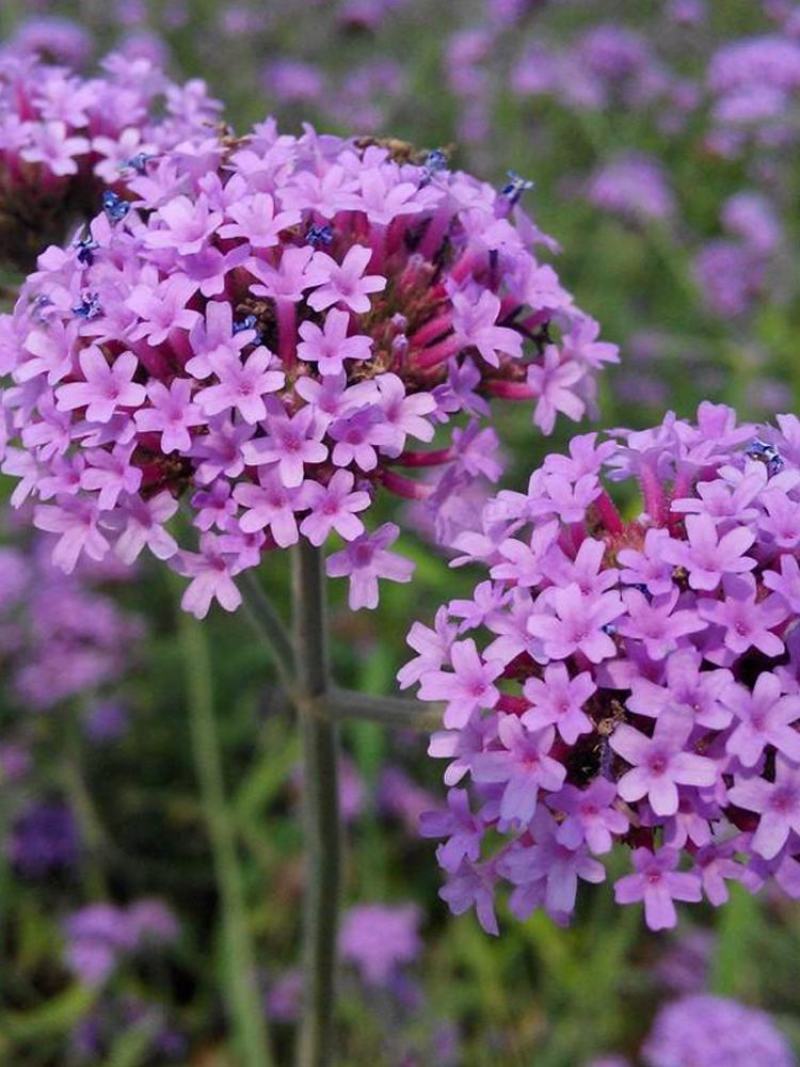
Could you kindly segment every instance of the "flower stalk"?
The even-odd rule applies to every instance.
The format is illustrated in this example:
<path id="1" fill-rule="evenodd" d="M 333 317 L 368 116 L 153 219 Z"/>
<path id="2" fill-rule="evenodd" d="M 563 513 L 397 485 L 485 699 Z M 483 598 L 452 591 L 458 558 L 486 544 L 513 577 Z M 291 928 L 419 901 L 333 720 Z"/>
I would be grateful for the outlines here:
<path id="1" fill-rule="evenodd" d="M 305 997 L 296 1055 L 297 1067 L 324 1067 L 332 1062 L 337 935 L 340 888 L 341 854 L 337 772 L 338 732 L 336 724 L 317 715 L 318 702 L 323 701 L 330 686 L 325 585 L 322 553 L 303 540 L 293 550 L 293 620 L 296 670 L 295 701 L 300 721 L 304 764 L 303 808 L 307 864 L 303 942 Z"/>
<path id="2" fill-rule="evenodd" d="M 213 688 L 208 644 L 202 626 L 184 613 L 179 613 L 179 630 L 186 675 L 190 733 L 195 766 L 202 797 L 220 900 L 225 954 L 225 991 L 238 1049 L 238 1061 L 245 1067 L 271 1067 L 272 1060 L 261 997 L 258 987 L 255 955 L 248 927 L 241 871 L 225 792 L 220 751 L 220 743 L 214 712 Z"/>

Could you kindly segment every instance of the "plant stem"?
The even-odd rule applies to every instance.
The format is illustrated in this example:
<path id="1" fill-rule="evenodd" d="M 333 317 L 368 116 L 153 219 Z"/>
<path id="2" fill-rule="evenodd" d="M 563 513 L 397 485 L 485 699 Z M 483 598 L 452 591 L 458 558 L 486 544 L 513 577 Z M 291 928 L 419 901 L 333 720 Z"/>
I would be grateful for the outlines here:
<path id="1" fill-rule="evenodd" d="M 304 908 L 303 951 L 305 994 L 303 1014 L 296 1051 L 296 1067 L 326 1067 L 332 1062 L 338 911 L 340 888 L 340 829 L 337 774 L 337 726 L 319 716 L 317 706 L 324 701 L 329 685 L 325 583 L 322 554 L 303 539 L 293 550 L 293 592 L 295 659 L 296 664 L 295 701 L 300 721 L 304 761 L 303 794 L 307 872 Z"/>
<path id="2" fill-rule="evenodd" d="M 388 728 L 408 729 L 427 733 L 442 726 L 442 705 L 396 696 L 382 696 L 335 688 L 329 691 L 325 704 L 325 713 L 334 721 L 353 719 L 373 722 Z"/>
<path id="3" fill-rule="evenodd" d="M 293 695 L 295 670 L 295 655 L 293 645 L 284 625 L 264 591 L 256 571 L 249 569 L 242 574 L 240 580 L 245 608 L 251 620 L 271 649 L 280 678 L 288 694 Z"/>
<path id="4" fill-rule="evenodd" d="M 179 629 L 185 669 L 191 739 L 196 773 L 200 787 L 212 852 L 216 880 L 220 896 L 223 934 L 226 949 L 225 996 L 238 1048 L 236 1062 L 245 1067 L 271 1067 L 272 1062 L 263 1007 L 258 987 L 254 951 L 248 927 L 241 870 L 239 864 L 234 833 L 226 801 L 219 740 L 215 718 L 210 657 L 205 633 L 201 625 L 185 613 L 179 612 Z"/>

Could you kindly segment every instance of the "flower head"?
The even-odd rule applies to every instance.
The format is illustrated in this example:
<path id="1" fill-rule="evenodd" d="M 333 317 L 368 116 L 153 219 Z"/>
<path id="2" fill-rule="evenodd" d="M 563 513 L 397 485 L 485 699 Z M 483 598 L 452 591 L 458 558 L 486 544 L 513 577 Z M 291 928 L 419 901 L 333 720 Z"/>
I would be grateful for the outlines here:
<path id="1" fill-rule="evenodd" d="M 136 77 L 131 77 L 130 62 L 119 55 L 107 56 L 101 77 L 81 78 L 67 68 L 36 57 L 36 49 L 22 50 L 15 41 L 0 50 L 0 108 L 4 130 L 0 160 L 0 254 L 4 261 L 28 270 L 49 240 L 61 240 L 69 226 L 90 217 L 105 185 L 103 208 L 111 226 L 124 220 L 131 206 L 118 192 L 128 176 L 147 170 L 164 150 L 205 137 L 221 106 L 207 95 L 203 82 L 194 82 L 191 99 L 149 60 L 137 59 Z M 87 266 L 92 261 L 95 245 L 94 238 L 77 237 L 78 255 Z"/>
<path id="2" fill-rule="evenodd" d="M 630 845 L 634 870 L 615 883 L 617 903 L 643 902 L 647 924 L 655 930 L 676 924 L 674 901 L 724 903 L 731 878 L 754 890 L 771 877 L 788 893 L 798 892 L 792 875 L 800 849 L 800 648 L 797 638 L 797 544 L 774 522 L 778 497 L 787 516 L 800 500 L 800 476 L 792 444 L 799 423 L 791 416 L 781 417 L 780 428 L 739 426 L 731 409 L 703 404 L 694 425 L 668 415 L 661 426 L 642 432 L 615 431 L 607 448 L 581 437 L 570 448 L 570 457 L 549 456 L 531 478 L 526 494 L 502 492 L 484 507 L 480 530 L 462 534 L 455 544 L 490 571 L 469 601 L 461 597 L 438 611 L 435 638 L 415 628 L 409 641 L 420 654 L 402 672 L 403 685 L 418 681 L 421 699 L 445 701 L 444 730 L 433 737 L 430 754 L 451 760 L 445 779 L 454 798 L 447 817 L 426 817 L 423 833 L 445 838 L 438 855 L 450 881 L 442 895 L 462 909 L 479 904 L 488 928 L 495 929 L 490 897 L 501 881 L 511 884 L 510 909 L 521 918 L 541 906 L 559 923 L 570 918 L 579 880 L 598 881 L 604 873 L 595 860 L 618 842 Z M 623 480 L 639 482 L 643 506 L 639 516 L 624 522 L 607 487 Z M 595 484 L 577 513 L 570 490 L 588 476 Z M 724 505 L 738 493 L 738 506 Z"/>
<path id="3" fill-rule="evenodd" d="M 60 535 L 56 558 L 68 570 L 85 554 L 96 560 L 111 552 L 128 560 L 146 548 L 192 579 L 184 606 L 202 616 L 214 601 L 233 611 L 241 600 L 233 578 L 268 553 L 305 538 L 320 547 L 333 532 L 347 543 L 329 558 L 328 573 L 350 577 L 350 605 L 375 607 L 379 580 L 408 581 L 412 564 L 387 549 L 398 533 L 391 523 L 369 533 L 365 514 L 381 488 L 440 513 L 477 479 L 497 479 L 496 436 L 486 424 L 490 395 L 536 404 L 538 426 L 549 431 L 558 410 L 578 418 L 591 396 L 593 370 L 616 355 L 548 272 L 546 286 L 530 280 L 543 269 L 530 245 L 531 224 L 501 195 L 466 174 L 396 159 L 389 150 L 316 134 L 288 137 L 267 121 L 239 141 L 205 132 L 143 164 L 97 201 L 102 209 L 75 245 L 44 252 L 13 314 L 2 320 L 3 356 L 14 383 L 1 400 L 23 449 L 10 446 L 2 469 L 20 478 L 15 500 L 34 492 L 37 525 Z M 179 548 L 165 525 L 184 495 L 199 544 Z M 597 635 L 618 604 L 601 596 L 583 645 L 599 655 L 609 639 Z M 591 476 L 568 503 L 580 515 L 595 491 Z M 553 606 L 563 625 L 565 650 L 574 620 L 568 603 Z M 567 506 L 554 489 L 553 508 Z"/>
<path id="4" fill-rule="evenodd" d="M 772 1067 L 794 1067 L 796 1060 L 789 1043 L 767 1013 L 732 1000 L 707 994 L 699 994 L 685 997 L 663 1007 L 658 1014 L 642 1050 L 645 1067 L 670 1067 L 674 1064 L 691 1063 L 701 1067 L 749 1067 L 756 1064 L 768 1064 Z"/>

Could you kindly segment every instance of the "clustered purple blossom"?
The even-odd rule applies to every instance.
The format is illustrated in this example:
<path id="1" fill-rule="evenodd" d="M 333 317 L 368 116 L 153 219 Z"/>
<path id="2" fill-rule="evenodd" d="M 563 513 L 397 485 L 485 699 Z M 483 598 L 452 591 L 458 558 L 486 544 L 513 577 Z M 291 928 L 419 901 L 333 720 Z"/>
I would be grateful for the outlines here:
<path id="1" fill-rule="evenodd" d="M 493 111 L 500 105 L 507 83 L 542 129 L 540 148 L 552 136 L 562 136 L 564 118 L 593 158 L 589 173 L 558 176 L 564 197 L 580 192 L 596 207 L 635 222 L 670 221 L 669 233 L 654 234 L 658 254 L 675 255 L 675 269 L 685 273 L 682 245 L 688 254 L 699 300 L 706 311 L 736 332 L 742 328 L 741 317 L 767 298 L 777 303 L 787 301 L 793 290 L 792 272 L 778 255 L 792 229 L 778 215 L 786 213 L 792 178 L 785 166 L 798 139 L 797 103 L 800 90 L 800 43 L 797 38 L 798 17 L 781 14 L 767 33 L 741 35 L 721 43 L 700 31 L 693 63 L 686 63 L 686 27 L 704 22 L 705 6 L 692 0 L 663 5 L 663 17 L 646 27 L 599 22 L 566 37 L 542 14 L 532 34 L 519 27 L 510 46 L 519 53 L 508 80 L 494 58 L 509 51 L 495 47 L 500 27 L 487 24 L 456 32 L 453 42 L 472 41 L 466 68 L 459 48 L 449 60 L 452 87 L 467 112 L 482 116 L 471 139 L 479 144 L 491 140 Z M 721 185 L 738 191 L 721 206 L 721 233 L 703 232 L 693 210 L 678 212 L 682 181 L 696 171 L 675 166 L 676 135 L 681 134 L 683 163 L 701 159 Z M 609 147 L 602 120 L 591 113 L 605 111 L 617 117 L 625 134 L 625 145 Z"/>
<path id="2" fill-rule="evenodd" d="M 591 176 L 586 191 L 588 201 L 603 211 L 611 212 L 634 222 L 665 221 L 675 213 L 675 200 L 667 176 L 658 160 L 645 154 L 628 152 L 617 156 L 596 170 Z"/>
<path id="3" fill-rule="evenodd" d="M 708 138 L 709 145 L 724 156 L 738 156 L 751 143 L 766 149 L 785 149 L 796 142 L 799 133 L 796 116 L 797 101 L 800 96 L 800 43 L 787 33 L 776 32 L 759 36 L 747 37 L 725 43 L 712 55 L 707 72 L 707 87 L 711 100 L 711 114 L 713 126 Z"/>
<path id="4" fill-rule="evenodd" d="M 103 903 L 90 904 L 71 914 L 64 922 L 65 945 L 64 956 L 67 965 L 86 985 L 99 986 L 106 982 L 124 961 L 147 949 L 160 948 L 174 943 L 179 934 L 179 925 L 173 913 L 163 902 L 156 899 L 141 899 L 124 907 Z"/>
<path id="5" fill-rule="evenodd" d="M 416 160 L 411 152 L 306 132 L 300 137 L 281 135 L 270 120 L 243 139 L 209 138 L 156 156 L 128 181 L 128 199 L 106 192 L 103 211 L 69 247 L 47 249 L 23 286 L 14 313 L 0 318 L 0 366 L 14 381 L 2 397 L 10 439 L 1 469 L 19 479 L 14 502 L 35 498 L 35 525 L 58 536 L 53 559 L 68 573 L 83 556 L 102 561 L 110 552 L 131 564 L 145 548 L 191 580 L 182 604 L 200 618 L 215 599 L 229 611 L 241 602 L 234 578 L 270 550 L 295 544 L 301 536 L 320 547 L 334 531 L 345 545 L 327 558 L 328 574 L 349 577 L 351 608 L 376 606 L 379 578 L 408 582 L 413 564 L 391 550 L 400 530 L 391 522 L 369 532 L 362 518 L 381 485 L 401 498 L 423 499 L 435 514 L 477 478 L 497 479 L 496 434 L 486 424 L 490 397 L 529 402 L 536 426 L 548 434 L 559 412 L 578 420 L 592 401 L 595 371 L 617 358 L 616 347 L 597 341 L 598 325 L 578 310 L 550 266 L 539 262 L 531 248 L 545 240 L 517 203 L 527 184 L 513 175 L 502 192 L 448 166 L 441 151 Z M 200 550 L 181 549 L 167 526 L 185 494 Z"/>
<path id="6" fill-rule="evenodd" d="M 497 932 L 493 898 L 499 882 L 511 884 L 510 911 L 522 919 L 541 906 L 559 924 L 570 921 L 580 880 L 604 881 L 603 858 L 617 841 L 630 846 L 632 870 L 614 883 L 617 903 L 644 902 L 646 922 L 653 930 L 674 926 L 675 901 L 725 903 L 731 879 L 753 892 L 770 880 L 791 897 L 800 897 L 800 687 L 798 683 L 800 587 L 800 420 L 791 414 L 778 417 L 778 427 L 739 425 L 731 408 L 703 403 L 694 425 L 670 414 L 652 431 L 614 431 L 606 441 L 591 433 L 574 438 L 567 455 L 551 454 L 532 476 L 526 493 L 502 492 L 484 508 L 481 530 L 459 536 L 460 562 L 478 562 L 490 571 L 469 599 L 454 600 L 439 610 L 433 630 L 415 623 L 408 641 L 418 654 L 398 675 L 403 687 L 418 683 L 421 699 L 445 702 L 443 730 L 432 737 L 430 755 L 447 759 L 448 808 L 423 817 L 422 834 L 445 839 L 436 853 L 448 879 L 441 895 L 458 914 L 474 905 L 485 930 Z M 641 515 L 624 520 L 603 481 L 639 483 L 645 504 Z"/>
<path id="7" fill-rule="evenodd" d="M 414 904 L 385 905 L 374 903 L 354 906 L 344 915 L 339 940 L 339 949 L 342 959 L 354 965 L 365 983 L 370 986 L 385 987 L 400 973 L 403 967 L 413 962 L 419 957 L 422 947 L 419 935 L 420 911 Z"/>
<path id="8" fill-rule="evenodd" d="M 132 650 L 141 636 L 141 622 L 121 609 L 100 587 L 103 579 L 110 576 L 109 568 L 85 563 L 68 576 L 51 562 L 52 544 L 49 537 L 38 536 L 30 546 L 11 544 L 0 546 L 0 663 L 8 691 L 18 706 L 38 712 L 49 711 L 82 693 L 101 693 L 119 680 L 130 666 Z"/>
<path id="9" fill-rule="evenodd" d="M 732 319 L 751 311 L 768 288 L 771 274 L 777 274 L 776 262 L 784 244 L 782 227 L 770 199 L 762 193 L 749 189 L 730 196 L 721 207 L 721 223 L 729 236 L 716 238 L 703 245 L 696 254 L 693 264 L 694 275 L 706 306 L 714 314 L 724 319 Z"/>
<path id="10" fill-rule="evenodd" d="M 56 800 L 31 800 L 23 806 L 14 819 L 4 850 L 13 866 L 25 877 L 33 879 L 53 876 L 57 872 L 73 868 L 78 861 L 82 847 L 81 837 L 71 809 L 65 804 Z"/>
<path id="11" fill-rule="evenodd" d="M 661 1008 L 642 1050 L 645 1067 L 673 1067 L 690 1064 L 694 1067 L 754 1067 L 761 1064 L 771 1067 L 796 1067 L 797 1061 L 786 1038 L 776 1026 L 771 1016 L 760 1010 L 723 997 L 703 994 L 683 998 Z"/>
<path id="12" fill-rule="evenodd" d="M 61 240 L 70 223 L 80 217 L 92 217 L 102 189 L 121 190 L 127 177 L 144 169 L 148 159 L 174 147 L 194 154 L 194 145 L 210 136 L 222 105 L 209 97 L 204 82 L 195 79 L 181 86 L 172 82 L 150 59 L 115 53 L 102 60 L 100 76 L 85 79 L 69 68 L 40 60 L 32 41 L 27 47 L 11 42 L 0 54 L 0 257 L 26 270 L 49 240 Z"/>
<path id="13" fill-rule="evenodd" d="M 522 97 L 553 97 L 580 111 L 598 111 L 618 104 L 628 109 L 642 110 L 667 95 L 672 88 L 672 79 L 648 40 L 639 32 L 623 25 L 601 23 L 589 28 L 566 46 L 561 47 L 544 39 L 542 34 L 528 47 L 511 72 L 511 86 Z"/>

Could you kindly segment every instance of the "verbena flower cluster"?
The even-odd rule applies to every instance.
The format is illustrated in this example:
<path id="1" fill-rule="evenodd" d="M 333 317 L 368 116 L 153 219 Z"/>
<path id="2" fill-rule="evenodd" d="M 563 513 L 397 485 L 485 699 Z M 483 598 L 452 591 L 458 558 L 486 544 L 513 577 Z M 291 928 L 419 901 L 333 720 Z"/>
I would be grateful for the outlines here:
<path id="1" fill-rule="evenodd" d="M 49 711 L 81 694 L 94 693 L 98 698 L 130 668 L 132 649 L 142 634 L 141 621 L 123 610 L 101 588 L 104 578 L 113 577 L 108 568 L 85 565 L 69 576 L 51 564 L 52 539 L 39 534 L 28 548 L 20 544 L 0 545 L 0 663 L 5 681 L 6 699 L 29 711 Z"/>
<path id="2" fill-rule="evenodd" d="M 771 1016 L 765 1012 L 730 999 L 706 994 L 687 997 L 665 1006 L 658 1014 L 642 1051 L 643 1060 L 647 1067 L 674 1067 L 679 1064 L 691 1064 L 695 1067 L 754 1067 L 762 1064 L 771 1067 L 796 1067 L 797 1060 L 786 1037 L 780 1032 Z"/>
<path id="3" fill-rule="evenodd" d="M 106 982 L 126 960 L 153 948 L 162 949 L 175 941 L 179 934 L 179 923 L 171 911 L 161 900 L 144 898 L 123 907 L 105 903 L 90 904 L 69 915 L 64 924 L 64 932 L 66 941 L 64 955 L 67 966 L 87 985 L 98 986 Z"/>
<path id="4" fill-rule="evenodd" d="M 264 552 L 306 539 L 319 547 L 334 530 L 347 544 L 328 558 L 328 574 L 350 577 L 350 607 L 375 607 L 380 577 L 407 582 L 413 564 L 389 550 L 400 530 L 390 522 L 369 533 L 361 519 L 380 487 L 438 508 L 477 477 L 497 478 L 496 435 L 486 424 L 491 397 L 528 402 L 538 428 L 549 433 L 559 412 L 578 420 L 592 401 L 595 371 L 616 357 L 616 347 L 597 340 L 598 325 L 578 310 L 551 267 L 539 262 L 531 248 L 545 240 L 517 203 L 527 184 L 514 175 L 502 192 L 450 167 L 440 151 L 416 159 L 410 146 L 361 144 L 307 131 L 299 138 L 281 135 L 270 120 L 244 139 L 207 140 L 151 160 L 128 182 L 128 200 L 110 191 L 90 228 L 67 248 L 50 247 L 26 282 L 13 314 L 0 319 L 0 368 L 14 379 L 2 397 L 12 439 L 2 470 L 20 479 L 14 503 L 33 495 L 37 527 L 60 535 L 53 559 L 68 572 L 83 554 L 98 561 L 111 551 L 131 563 L 145 547 L 192 580 L 182 603 L 201 618 L 214 598 L 229 611 L 241 602 L 233 577 L 260 562 Z M 166 526 L 185 494 L 200 551 L 181 550 Z"/>
<path id="5" fill-rule="evenodd" d="M 3 847 L 5 855 L 19 874 L 28 879 L 39 879 L 52 878 L 54 874 L 74 868 L 79 861 L 83 844 L 78 827 L 70 807 L 57 800 L 28 800 L 17 814 Z M 4 775 L 4 786 L 8 786 L 8 777 Z"/>
<path id="6" fill-rule="evenodd" d="M 29 270 L 39 252 L 51 241 L 62 240 L 70 223 L 82 217 L 93 217 L 102 188 L 120 189 L 126 177 L 144 170 L 147 160 L 179 145 L 192 155 L 194 143 L 209 136 L 222 106 L 208 96 L 205 83 L 195 79 L 183 85 L 175 84 L 147 58 L 113 54 L 103 60 L 99 77 L 85 78 L 65 67 L 47 63 L 15 45 L 0 51 L 0 260 Z"/>
<path id="7" fill-rule="evenodd" d="M 474 905 L 483 927 L 497 933 L 493 902 L 498 883 L 511 885 L 510 911 L 521 919 L 542 906 L 555 921 L 566 924 L 574 911 L 579 880 L 604 881 L 603 858 L 617 841 L 630 845 L 632 871 L 615 882 L 615 897 L 621 905 L 642 901 L 652 930 L 676 923 L 675 901 L 724 903 L 731 879 L 754 891 L 771 879 L 790 896 L 800 896 L 800 683 L 800 562 L 800 419 L 779 416 L 779 428 L 739 425 L 731 408 L 703 403 L 693 424 L 669 415 L 653 430 L 576 437 L 567 455 L 551 454 L 532 476 L 526 493 L 502 492 L 484 508 L 481 531 L 460 536 L 461 561 L 479 561 L 489 572 L 470 598 L 455 600 L 439 610 L 433 630 L 416 623 L 408 640 L 418 654 L 399 674 L 402 686 L 418 683 L 420 698 L 446 702 L 443 731 L 434 735 L 429 753 L 447 761 L 448 808 L 423 817 L 422 834 L 445 839 L 437 854 L 449 880 L 441 895 L 458 914 Z M 606 483 L 639 483 L 645 510 L 626 520 L 610 497 Z"/>
<path id="8" fill-rule="evenodd" d="M 791 27 L 786 26 L 786 31 L 744 38 L 727 43 L 713 55 L 707 73 L 707 81 L 713 104 L 712 113 L 714 128 L 709 139 L 714 148 L 726 155 L 737 156 L 753 141 L 760 148 L 772 150 L 789 148 L 797 142 L 798 132 L 795 112 L 800 91 L 800 43 L 792 37 Z"/>
<path id="9" fill-rule="evenodd" d="M 365 984 L 376 987 L 388 987 L 404 966 L 419 958 L 422 948 L 418 930 L 421 916 L 418 908 L 413 904 L 386 905 L 374 903 L 353 906 L 344 917 L 339 939 L 339 951 L 342 959 L 355 965 Z"/>

